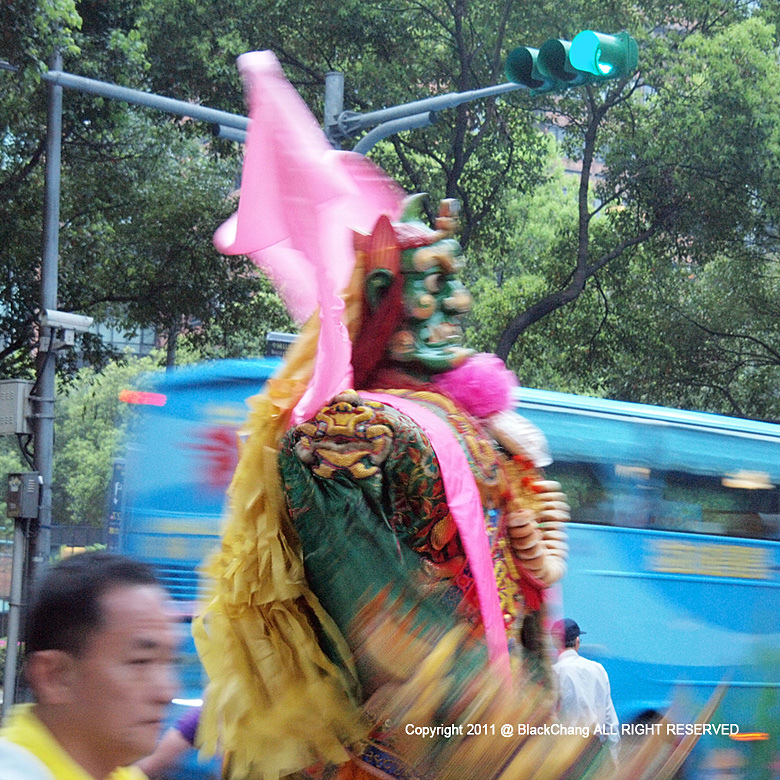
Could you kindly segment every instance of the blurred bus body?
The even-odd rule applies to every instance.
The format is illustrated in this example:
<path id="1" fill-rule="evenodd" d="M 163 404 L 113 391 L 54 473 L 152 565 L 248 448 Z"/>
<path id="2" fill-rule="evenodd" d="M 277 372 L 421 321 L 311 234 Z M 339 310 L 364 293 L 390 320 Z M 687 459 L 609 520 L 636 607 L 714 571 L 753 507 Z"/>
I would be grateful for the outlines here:
<path id="1" fill-rule="evenodd" d="M 198 660 L 191 634 L 191 619 L 201 595 L 199 568 L 218 547 L 228 487 L 238 460 L 237 435 L 249 412 L 248 400 L 261 391 L 265 382 L 281 364 L 279 357 L 254 360 L 226 360 L 185 367 L 158 375 L 141 390 L 127 389 L 120 397 L 136 406 L 126 454 L 115 466 L 113 484 L 109 501 L 109 537 L 111 547 L 153 565 L 172 596 L 181 618 L 180 691 L 167 720 L 172 724 L 190 706 L 197 706 L 205 686 L 205 675 Z M 192 750 L 164 776 L 177 780 L 217 780 L 221 774 L 217 759 L 201 765 Z"/>
<path id="2" fill-rule="evenodd" d="M 676 693 L 694 706 L 703 704 L 721 680 L 731 683 L 714 723 L 737 724 L 740 734 L 707 738 L 687 768 L 687 775 L 703 778 L 771 777 L 768 767 L 778 760 L 780 697 L 780 425 L 522 388 L 518 393 L 517 410 L 545 431 L 555 461 L 546 474 L 562 483 L 572 508 L 569 569 L 562 587 L 563 609 L 587 631 L 581 652 L 605 665 L 611 679 L 613 699 L 622 724 L 652 722 L 665 713 Z M 161 376 L 152 391 L 135 399 L 139 411 L 125 465 L 122 506 L 115 526 L 120 550 L 155 565 L 188 621 L 198 595 L 198 566 L 217 546 L 227 487 L 237 460 L 236 435 L 249 410 L 246 400 L 259 391 L 281 362 L 275 358 L 207 363 Z M 190 639 L 184 655 L 182 697 L 197 698 L 205 682 Z"/>
<path id="3" fill-rule="evenodd" d="M 685 769 L 691 777 L 769 777 L 780 756 L 780 425 L 714 415 L 521 388 L 517 410 L 541 428 L 547 436 L 554 462 L 547 470 L 548 477 L 560 481 L 571 505 L 569 569 L 562 586 L 564 611 L 586 631 L 580 652 L 604 665 L 610 676 L 614 703 L 621 723 L 652 723 L 666 711 L 675 693 L 685 702 L 701 706 L 723 680 L 730 684 L 713 723 L 735 724 L 741 733 L 705 738 Z"/>

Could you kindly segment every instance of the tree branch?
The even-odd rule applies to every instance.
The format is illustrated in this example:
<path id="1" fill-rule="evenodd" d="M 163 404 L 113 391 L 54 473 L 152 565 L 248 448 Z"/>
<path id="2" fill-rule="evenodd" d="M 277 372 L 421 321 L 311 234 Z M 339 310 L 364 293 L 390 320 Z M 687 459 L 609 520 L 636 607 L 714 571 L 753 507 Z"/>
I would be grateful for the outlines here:
<path id="1" fill-rule="evenodd" d="M 583 292 L 587 280 L 610 262 L 623 254 L 627 249 L 640 244 L 649 239 L 663 227 L 665 220 L 659 219 L 645 230 L 633 237 L 622 241 L 597 261 L 589 265 L 583 264 L 575 268 L 566 287 L 545 297 L 515 317 L 502 333 L 497 344 L 496 355 L 505 360 L 518 337 L 530 326 L 544 317 L 576 299 Z"/>
<path id="2" fill-rule="evenodd" d="M 18 171 L 14 173 L 7 179 L 0 183 L 0 196 L 5 197 L 6 193 L 13 194 L 13 191 L 24 182 L 35 168 L 39 165 L 45 149 L 47 139 L 43 138 L 39 140 L 38 144 L 30 158 Z"/>
<path id="3" fill-rule="evenodd" d="M 773 357 L 775 364 L 780 365 L 780 352 L 772 347 L 764 341 L 754 336 L 747 334 L 725 332 L 712 329 L 697 321 L 683 311 L 677 310 L 679 315 L 700 330 L 707 334 L 716 338 L 743 340 L 750 342 L 758 346 L 767 353 Z"/>

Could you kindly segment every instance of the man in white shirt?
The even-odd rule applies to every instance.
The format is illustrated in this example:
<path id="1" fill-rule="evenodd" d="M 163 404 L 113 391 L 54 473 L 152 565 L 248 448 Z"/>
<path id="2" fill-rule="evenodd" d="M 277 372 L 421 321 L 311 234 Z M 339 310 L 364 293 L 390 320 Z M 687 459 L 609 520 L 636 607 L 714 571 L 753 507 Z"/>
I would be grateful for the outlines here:
<path id="1" fill-rule="evenodd" d="M 559 719 L 567 725 L 580 725 L 598 729 L 602 742 L 608 742 L 613 760 L 617 761 L 620 725 L 611 698 L 609 679 L 603 666 L 579 655 L 581 630 L 576 622 L 568 617 L 552 625 L 552 634 L 560 649 L 559 657 L 553 667 L 558 683 L 559 707 Z"/>

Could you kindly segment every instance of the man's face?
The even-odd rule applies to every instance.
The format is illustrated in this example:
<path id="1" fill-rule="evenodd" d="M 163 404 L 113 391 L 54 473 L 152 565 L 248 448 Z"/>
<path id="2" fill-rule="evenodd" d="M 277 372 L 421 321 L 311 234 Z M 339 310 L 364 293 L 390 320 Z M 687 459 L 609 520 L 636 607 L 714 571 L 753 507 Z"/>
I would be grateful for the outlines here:
<path id="1" fill-rule="evenodd" d="M 117 586 L 101 598 L 103 623 L 88 640 L 84 652 L 73 660 L 75 696 L 71 702 L 74 719 L 85 725 L 92 753 L 112 766 L 127 765 L 152 752 L 155 747 L 167 707 L 175 693 L 173 662 L 177 646 L 173 620 L 166 608 L 164 591 L 152 585 Z"/>
<path id="2" fill-rule="evenodd" d="M 402 269 L 404 280 L 403 296 L 404 304 L 404 318 L 400 327 L 391 339 L 389 349 L 391 359 L 402 364 L 417 364 L 430 374 L 446 371 L 462 363 L 472 352 L 461 346 L 463 334 L 460 317 L 470 310 L 472 301 L 469 293 L 455 276 L 464 263 L 457 241 L 445 240 L 433 245 L 404 253 Z"/>

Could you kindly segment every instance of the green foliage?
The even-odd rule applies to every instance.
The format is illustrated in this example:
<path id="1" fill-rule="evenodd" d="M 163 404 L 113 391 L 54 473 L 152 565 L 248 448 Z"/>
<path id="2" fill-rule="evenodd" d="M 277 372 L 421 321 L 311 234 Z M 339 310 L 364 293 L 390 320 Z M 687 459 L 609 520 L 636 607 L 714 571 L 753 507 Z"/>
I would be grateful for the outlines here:
<path id="1" fill-rule="evenodd" d="M 231 350 L 254 342 L 263 333 L 266 315 L 278 326 L 281 306 L 246 257 L 222 258 L 211 244 L 214 230 L 235 208 L 228 197 L 239 169 L 237 148 L 226 158 L 199 123 L 173 121 L 166 115 L 66 89 L 64 95 L 58 308 L 88 314 L 131 333 L 152 326 L 169 341 L 168 362 L 173 364 L 179 336 L 209 346 L 213 335 L 217 348 Z M 58 37 L 40 35 L 40 21 L 30 8 L 4 30 L 5 55 L 23 67 L 19 74 L 0 70 L 0 200 L 9 216 L 0 223 L 0 309 L 0 376 L 32 376 L 37 334 L 45 130 L 46 88 L 25 75 L 28 62 L 19 52 L 37 52 L 31 41 L 50 48 L 58 41 L 64 54 L 64 69 L 135 87 L 146 87 L 150 63 L 142 30 L 142 4 L 105 0 L 81 3 L 77 11 L 64 0 L 40 4 L 39 13 L 56 16 L 62 32 Z M 81 339 L 81 359 L 100 367 L 112 355 L 98 337 L 89 334 Z M 61 356 L 57 366 L 61 375 L 72 373 L 78 366 L 72 353 Z M 41 57 L 33 64 L 40 70 L 46 67 Z"/>
<path id="2" fill-rule="evenodd" d="M 569 259 L 574 252 L 576 244 L 578 176 L 565 170 L 559 146 L 549 138 L 546 176 L 542 184 L 529 193 L 507 191 L 502 204 L 502 231 L 479 243 L 479 250 L 470 252 L 466 273 L 468 284 L 475 300 L 466 332 L 468 345 L 481 351 L 493 351 L 504 328 L 517 312 L 526 310 L 564 285 L 570 272 Z M 507 362 L 525 385 L 599 394 L 603 392 L 588 374 L 575 371 L 572 364 L 589 337 L 589 331 L 597 327 L 598 291 L 587 289 L 578 300 L 525 330 L 509 355 Z"/>
<path id="3" fill-rule="evenodd" d="M 470 272 L 477 297 L 469 331 L 471 344 L 480 348 L 497 344 L 525 383 L 634 400 L 768 418 L 778 417 L 780 335 L 776 326 L 778 131 L 780 127 L 780 73 L 777 68 L 776 4 L 753 5 L 700 2 L 685 7 L 685 18 L 662 3 L 643 5 L 644 20 L 628 27 L 641 40 L 640 75 L 626 83 L 538 98 L 562 128 L 564 153 L 588 167 L 600 159 L 605 164 L 598 178 L 579 190 L 574 221 L 557 223 L 555 194 L 548 212 L 537 202 L 540 225 L 551 226 L 541 243 L 532 243 L 536 263 L 524 259 L 506 272 L 512 241 L 528 232 L 523 216 L 503 221 L 499 235 L 477 243 L 477 267 Z M 571 3 L 568 23 L 576 31 L 584 4 Z M 597 29 L 618 29 L 595 16 L 586 25 Z M 662 26 L 673 16 L 677 22 L 672 28 Z M 511 213 L 505 198 L 504 216 Z"/>
<path id="4" fill-rule="evenodd" d="M 36 84 L 44 64 L 56 46 L 62 51 L 77 54 L 79 50 L 75 38 L 82 21 L 76 9 L 76 0 L 40 0 L 33 2 L 26 0 L 7 0 L 0 7 L 0 29 L 2 33 L 2 48 L 0 52 L 5 60 L 20 68 L 27 83 Z"/>
<path id="5" fill-rule="evenodd" d="M 780 123 L 780 74 L 776 68 L 776 30 L 758 16 L 742 19 L 734 7 L 734 13 L 713 17 L 712 22 L 648 41 L 643 76 L 648 85 L 640 96 L 614 109 L 604 127 L 606 172 L 597 190 L 604 202 L 621 200 L 603 225 L 602 245 L 608 247 L 646 231 L 648 238 L 595 277 L 603 293 L 603 326 L 587 351 L 587 362 L 576 360 L 574 370 L 602 375 L 607 393 L 615 397 L 757 417 L 776 417 L 780 411 L 776 392 L 780 371 L 775 309 L 778 242 L 775 229 L 778 203 L 776 185 Z"/>
<path id="6" fill-rule="evenodd" d="M 134 387 L 140 375 L 159 369 L 160 356 L 139 359 L 130 357 L 123 363 L 112 363 L 101 372 L 88 368 L 81 369 L 67 389 L 67 393 L 58 396 L 55 412 L 56 448 L 52 499 L 54 524 L 88 524 L 99 526 L 105 522 L 107 489 L 110 481 L 113 459 L 121 453 L 125 434 L 132 407 L 119 401 L 119 392 L 123 389 Z"/>
<path id="7" fill-rule="evenodd" d="M 700 32 L 689 35 L 673 52 L 666 50 L 664 71 L 650 69 L 647 78 L 652 87 L 646 98 L 615 114 L 618 123 L 609 135 L 610 147 L 605 159 L 609 170 L 602 191 L 615 186 L 619 178 L 624 198 L 630 203 L 632 216 L 646 225 L 661 218 L 668 237 L 677 241 L 679 254 L 702 263 L 722 246 L 753 238 L 777 203 L 774 182 L 777 176 L 780 86 L 773 29 L 756 17 L 732 25 L 710 37 Z"/>

